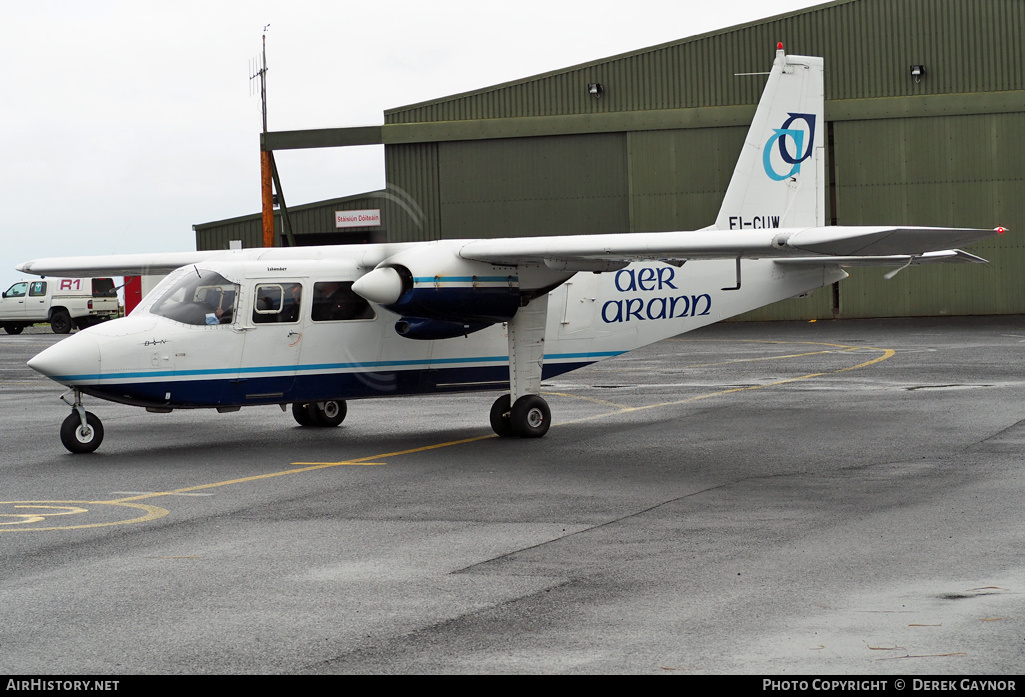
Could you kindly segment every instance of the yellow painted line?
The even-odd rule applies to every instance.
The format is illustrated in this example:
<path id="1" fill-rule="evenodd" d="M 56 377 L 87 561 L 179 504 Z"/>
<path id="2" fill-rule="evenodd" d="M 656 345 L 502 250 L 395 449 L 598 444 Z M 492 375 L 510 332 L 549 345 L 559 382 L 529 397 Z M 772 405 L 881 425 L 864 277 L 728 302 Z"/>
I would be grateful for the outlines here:
<path id="1" fill-rule="evenodd" d="M 34 509 L 28 514 L 2 514 L 0 518 L 12 518 L 16 520 L 2 523 L 11 527 L 0 527 L 0 532 L 15 532 L 69 530 L 95 528 L 146 522 L 166 516 L 170 512 L 165 509 L 145 504 L 104 501 L 0 501 L 0 506 L 11 505 L 15 509 Z M 86 514 L 90 510 L 85 506 L 107 506 L 105 505 L 119 506 L 146 511 L 143 515 L 131 519 L 75 525 L 36 527 L 20 527 L 21 524 L 31 525 L 51 517 Z M 24 519 L 20 523 L 16 521 L 20 517 Z M 54 512 L 47 512 L 48 508 Z"/>
<path id="2" fill-rule="evenodd" d="M 560 396 L 589 402 L 605 406 L 609 406 L 618 409 L 622 409 L 629 408 L 624 405 L 605 400 L 567 393 L 557 392 L 553 392 L 545 390 L 541 394 L 552 396 Z"/>
<path id="3" fill-rule="evenodd" d="M 386 463 L 375 461 L 388 458 L 458 445 L 494 437 L 493 435 L 486 435 L 429 445 L 396 452 L 375 455 L 361 458 L 332 462 L 298 462 L 290 463 L 297 468 L 263 474 L 161 492 L 154 492 L 112 500 L 107 503 L 123 503 L 204 490 L 236 484 L 246 483 L 340 466 L 363 466 L 382 465 Z"/>
<path id="4" fill-rule="evenodd" d="M 816 355 L 842 353 L 850 351 L 849 348 L 839 352 L 831 350 L 822 350 L 795 354 L 739 359 L 733 359 L 725 361 L 701 364 L 688 364 L 685 368 L 691 368 L 714 367 L 726 365 L 733 365 L 743 363 L 764 361 L 779 360 L 804 357 Z"/>
<path id="5" fill-rule="evenodd" d="M 870 366 L 888 359 L 895 355 L 895 350 L 870 347 L 845 347 L 838 345 L 832 345 L 839 348 L 844 348 L 848 351 L 861 351 L 865 350 L 882 351 L 883 355 L 877 357 L 859 364 L 835 370 L 809 374 L 792 378 L 785 379 L 766 384 L 733 388 L 673 401 L 637 407 L 624 407 L 614 413 L 587 416 L 553 425 L 560 425 L 572 423 L 578 423 L 622 414 L 681 405 L 739 392 L 764 389 L 824 376 L 846 372 Z M 768 343 L 812 343 L 810 342 L 764 342 Z"/>
<path id="6" fill-rule="evenodd" d="M 382 459 L 432 450 L 484 440 L 497 437 L 494 433 L 483 436 L 479 436 L 420 447 L 364 458 L 365 460 L 376 459 Z M 318 469 L 322 467 L 329 467 L 336 466 L 340 464 L 348 464 L 343 462 L 335 463 L 328 462 L 324 463 L 313 463 L 297 462 L 292 465 L 315 465 L 309 469 Z M 353 460 L 348 463 L 357 463 L 362 462 L 362 460 Z"/>
<path id="7" fill-rule="evenodd" d="M 176 495 L 236 484 L 245 483 L 321 469 L 331 466 L 358 465 L 381 465 L 386 464 L 381 462 L 346 461 L 331 463 L 315 463 L 318 465 L 296 469 L 292 469 L 212 483 L 160 492 L 151 492 L 139 495 L 111 500 L 103 503 L 117 504 L 164 496 Z M 366 460 L 377 459 L 377 457 L 364 459 Z M 312 463 L 292 463 L 296 464 L 314 464 Z"/>

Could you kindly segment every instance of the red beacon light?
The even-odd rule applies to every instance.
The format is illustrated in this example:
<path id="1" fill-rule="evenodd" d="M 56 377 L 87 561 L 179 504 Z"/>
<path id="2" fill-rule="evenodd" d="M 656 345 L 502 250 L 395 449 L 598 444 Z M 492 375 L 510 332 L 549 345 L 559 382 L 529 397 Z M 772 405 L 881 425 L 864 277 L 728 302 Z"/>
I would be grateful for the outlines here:
<path id="1" fill-rule="evenodd" d="M 1003 234 L 1006 232 L 1006 228 L 1002 226 L 999 226 L 995 228 L 995 232 L 998 234 Z"/>
<path id="2" fill-rule="evenodd" d="M 777 50 L 783 50 L 783 44 L 782 42 L 778 42 L 777 45 Z"/>

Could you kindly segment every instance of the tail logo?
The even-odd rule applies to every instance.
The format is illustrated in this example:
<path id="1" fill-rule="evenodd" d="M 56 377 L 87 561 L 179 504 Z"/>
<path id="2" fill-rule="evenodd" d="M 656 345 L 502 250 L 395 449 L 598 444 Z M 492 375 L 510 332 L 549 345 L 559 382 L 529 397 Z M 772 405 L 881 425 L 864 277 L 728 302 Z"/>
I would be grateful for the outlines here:
<path id="1" fill-rule="evenodd" d="M 802 162 L 810 158 L 814 147 L 816 118 L 815 114 L 795 113 L 788 113 L 788 117 L 779 129 L 773 129 L 773 133 L 766 142 L 763 151 L 763 167 L 768 177 L 775 181 L 782 181 L 794 176 L 800 172 Z M 786 164 L 791 165 L 791 170 L 782 174 L 777 172 L 772 161 L 773 146 L 778 144 L 779 157 Z M 795 123 L 803 120 L 805 128 L 790 128 Z M 792 151 L 788 143 L 788 138 L 792 145 Z"/>

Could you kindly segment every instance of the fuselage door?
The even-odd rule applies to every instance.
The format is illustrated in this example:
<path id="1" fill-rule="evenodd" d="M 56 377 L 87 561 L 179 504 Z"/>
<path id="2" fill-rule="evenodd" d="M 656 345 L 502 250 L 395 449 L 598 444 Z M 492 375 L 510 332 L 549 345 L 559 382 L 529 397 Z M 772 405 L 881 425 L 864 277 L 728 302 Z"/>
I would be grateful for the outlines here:
<path id="1" fill-rule="evenodd" d="M 302 353 L 305 316 L 309 314 L 308 302 L 304 302 L 306 279 L 249 281 L 248 286 L 251 291 L 248 300 L 242 306 L 236 327 L 242 330 L 245 336 L 239 376 L 239 403 L 256 403 L 290 402 Z"/>

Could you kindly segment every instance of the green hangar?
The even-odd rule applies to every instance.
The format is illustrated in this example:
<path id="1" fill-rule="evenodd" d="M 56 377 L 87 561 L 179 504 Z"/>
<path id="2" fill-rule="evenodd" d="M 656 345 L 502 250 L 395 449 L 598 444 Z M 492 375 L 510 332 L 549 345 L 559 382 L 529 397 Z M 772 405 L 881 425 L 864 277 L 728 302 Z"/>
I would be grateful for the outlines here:
<path id="1" fill-rule="evenodd" d="M 1025 313 L 1025 50 L 1025 3 L 1020 0 L 841 0 L 471 92 L 386 111 L 383 126 L 266 133 L 264 150 L 385 144 L 386 190 L 291 208 L 288 230 L 277 229 L 283 245 L 682 230 L 703 228 L 714 221 L 779 41 L 789 53 L 825 57 L 827 152 L 827 223 L 845 225 L 897 224 L 958 227 L 1009 227 L 1010 233 L 973 246 L 970 251 L 991 261 L 988 265 L 937 265 L 908 269 L 887 282 L 881 269 L 851 268 L 849 278 L 804 298 L 788 300 L 745 315 L 749 319 L 800 319 Z M 260 215 L 195 226 L 198 249 L 223 248 L 229 239 L 242 239 L 245 246 L 260 246 Z M 380 226 L 335 228 L 335 212 L 380 209 Z"/>

